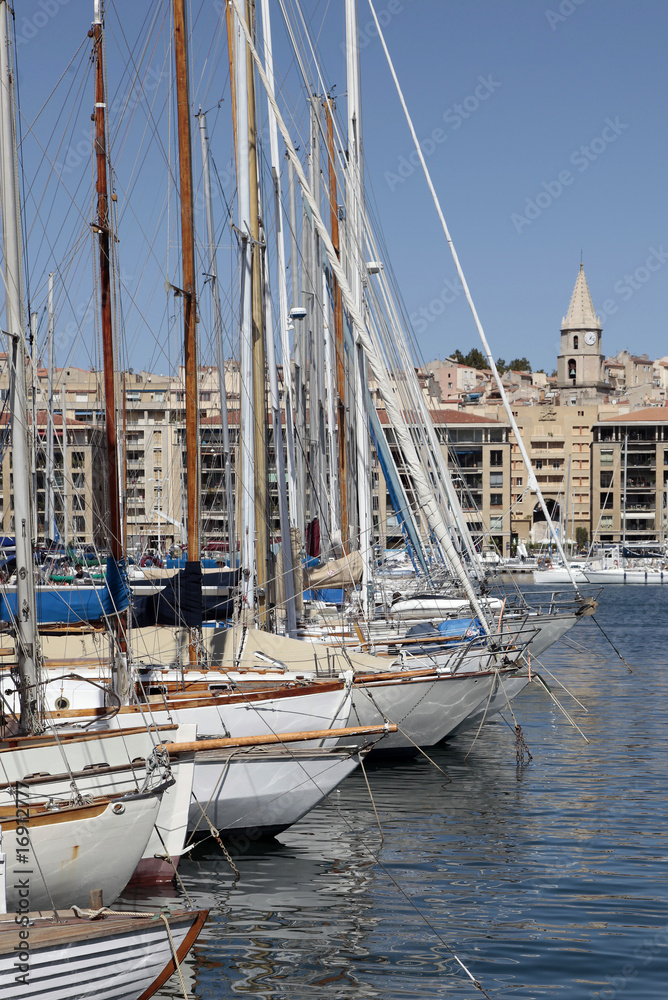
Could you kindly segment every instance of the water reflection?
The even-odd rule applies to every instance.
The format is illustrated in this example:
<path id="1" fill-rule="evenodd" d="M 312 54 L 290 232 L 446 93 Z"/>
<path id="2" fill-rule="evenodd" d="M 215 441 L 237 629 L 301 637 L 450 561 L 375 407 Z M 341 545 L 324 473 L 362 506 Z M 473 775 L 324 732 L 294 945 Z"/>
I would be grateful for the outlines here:
<path id="1" fill-rule="evenodd" d="M 450 782 L 424 757 L 367 769 L 385 840 L 382 844 L 362 774 L 353 774 L 323 806 L 275 841 L 250 843 L 235 853 L 238 881 L 213 840 L 197 848 L 179 871 L 194 905 L 210 907 L 212 915 L 187 965 L 188 989 L 193 997 L 218 1000 L 242 993 L 273 1000 L 376 998 L 387 1000 L 433 997 L 467 1000 L 478 994 L 456 965 L 444 941 L 450 944 L 493 997 L 538 998 L 660 1000 L 668 980 L 666 885 L 666 729 L 665 622 L 651 601 L 666 603 L 667 593 L 628 587 L 605 595 L 599 620 L 633 665 L 632 675 L 604 642 L 594 623 L 585 620 L 574 636 L 599 656 L 561 646 L 545 654 L 545 663 L 588 707 L 587 715 L 551 684 L 591 742 L 585 744 L 542 690 L 532 684 L 513 706 L 534 759 L 526 768 L 516 768 L 514 733 L 503 721 L 485 726 L 472 750 L 468 734 L 431 754 Z M 182 996 L 178 983 L 158 994 L 164 999 Z"/>

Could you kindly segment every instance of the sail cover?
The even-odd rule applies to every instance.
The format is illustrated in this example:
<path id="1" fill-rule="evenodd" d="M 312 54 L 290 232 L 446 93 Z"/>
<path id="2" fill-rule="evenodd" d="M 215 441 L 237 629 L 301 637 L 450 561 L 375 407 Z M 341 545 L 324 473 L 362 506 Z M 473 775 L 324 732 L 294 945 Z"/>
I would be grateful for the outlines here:
<path id="1" fill-rule="evenodd" d="M 369 407 L 371 437 L 375 446 L 392 505 L 404 533 L 417 558 L 424 573 L 428 575 L 427 567 L 420 539 L 413 519 L 411 515 L 409 503 L 398 475 L 391 455 L 389 446 L 374 406 Z"/>
<path id="2" fill-rule="evenodd" d="M 128 608 L 130 594 L 124 562 L 117 563 L 110 555 L 107 559 L 105 583 L 99 586 L 91 585 L 37 585 L 36 590 L 37 618 L 38 626 L 60 624 L 72 626 L 107 620 Z M 18 612 L 18 603 L 16 587 L 6 587 L 0 595 L 0 621 L 11 622 L 16 620 Z"/>

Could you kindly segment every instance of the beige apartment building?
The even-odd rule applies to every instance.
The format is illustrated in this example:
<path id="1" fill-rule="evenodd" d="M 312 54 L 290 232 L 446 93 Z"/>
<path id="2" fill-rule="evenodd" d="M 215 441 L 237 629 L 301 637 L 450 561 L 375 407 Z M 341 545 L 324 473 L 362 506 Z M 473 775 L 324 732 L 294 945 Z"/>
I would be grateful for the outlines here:
<path id="1" fill-rule="evenodd" d="M 668 486 L 668 406 L 643 409 L 597 421 L 593 429 L 592 460 L 592 524 L 597 537 L 602 543 L 645 543 L 657 541 L 663 544 L 668 540 L 666 499 Z"/>

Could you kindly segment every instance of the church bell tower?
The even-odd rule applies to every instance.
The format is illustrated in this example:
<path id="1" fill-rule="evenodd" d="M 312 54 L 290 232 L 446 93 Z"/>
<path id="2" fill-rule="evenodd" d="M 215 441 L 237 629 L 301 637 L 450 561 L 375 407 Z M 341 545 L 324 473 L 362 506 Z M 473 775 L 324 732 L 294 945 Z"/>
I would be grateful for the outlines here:
<path id="1" fill-rule="evenodd" d="M 608 391 L 604 379 L 604 357 L 601 346 L 602 328 L 600 318 L 596 316 L 587 283 L 582 262 L 581 263 L 567 314 L 561 325 L 561 350 L 558 357 L 557 372 L 557 384 L 559 389 L 587 389 L 602 392 Z"/>

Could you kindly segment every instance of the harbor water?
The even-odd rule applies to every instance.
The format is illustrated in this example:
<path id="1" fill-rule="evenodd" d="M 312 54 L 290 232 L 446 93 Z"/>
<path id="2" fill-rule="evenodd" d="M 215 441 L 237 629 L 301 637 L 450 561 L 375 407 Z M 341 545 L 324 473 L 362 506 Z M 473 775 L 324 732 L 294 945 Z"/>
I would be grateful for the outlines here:
<path id="1" fill-rule="evenodd" d="M 558 998 L 562 1000 L 661 1000 L 668 995 L 668 588 L 609 586 L 602 594 L 597 620 L 631 666 L 631 673 L 590 618 L 569 633 L 577 647 L 559 643 L 534 665 L 585 736 L 587 743 L 535 680 L 512 705 L 528 749 L 519 757 L 512 715 L 484 726 L 473 746 L 474 732 L 420 757 L 366 767 L 366 778 L 358 769 L 321 807 L 273 841 L 240 838 L 229 846 L 240 875 L 237 879 L 215 839 L 198 846 L 179 868 L 184 887 L 194 904 L 210 908 L 210 919 L 182 970 L 188 996 L 210 1000 L 246 995 L 279 1000 L 370 998 L 417 1000 L 430 997 L 467 1000 L 482 996 L 455 955 L 491 998 Z M 158 996 L 183 997 L 183 986 L 174 977 Z M 561 689 L 550 674 L 567 686 L 586 711 Z"/>

